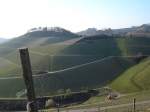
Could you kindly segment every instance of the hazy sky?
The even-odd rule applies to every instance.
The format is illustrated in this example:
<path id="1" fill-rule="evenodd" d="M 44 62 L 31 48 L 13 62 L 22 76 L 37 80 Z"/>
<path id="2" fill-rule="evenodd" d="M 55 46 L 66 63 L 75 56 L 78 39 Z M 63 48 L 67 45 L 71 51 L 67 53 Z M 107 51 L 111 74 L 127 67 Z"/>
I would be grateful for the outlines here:
<path id="1" fill-rule="evenodd" d="M 86 29 L 86 28 L 91 27 L 95 27 L 99 29 L 111 27 L 112 28 L 119 28 L 140 25 L 146 23 L 150 23 L 150 0 L 0 0 L 0 37 L 9 38 L 16 37 L 16 36 L 24 34 L 30 28 L 42 26 L 42 27 L 46 26 L 50 27 L 53 26 L 57 26 L 65 28 L 75 32 Z"/>

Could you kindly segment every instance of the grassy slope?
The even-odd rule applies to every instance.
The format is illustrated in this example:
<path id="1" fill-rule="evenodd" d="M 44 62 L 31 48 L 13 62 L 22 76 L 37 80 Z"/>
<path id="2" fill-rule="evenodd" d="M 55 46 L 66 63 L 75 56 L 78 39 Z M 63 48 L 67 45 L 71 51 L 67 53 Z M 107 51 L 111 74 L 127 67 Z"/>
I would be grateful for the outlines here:
<path id="1" fill-rule="evenodd" d="M 150 74 L 149 76 L 150 70 L 150 58 L 149 58 L 145 60 L 140 63 L 139 64 L 132 67 L 126 71 L 119 77 L 112 82 L 110 86 L 114 89 L 121 92 L 132 92 L 139 91 L 143 90 L 150 89 L 149 85 L 150 83 L 149 84 Z"/>
<path id="2" fill-rule="evenodd" d="M 109 82 L 110 80 L 115 79 L 115 78 L 129 67 L 136 63 L 131 59 L 117 58 L 110 58 L 106 58 L 106 59 L 102 61 L 97 61 L 93 63 L 88 64 L 83 66 L 76 67 L 73 69 L 63 71 L 54 73 L 50 73 L 42 76 L 41 77 L 37 77 L 33 80 L 35 80 L 36 93 L 38 93 L 38 95 L 50 95 L 50 93 L 53 93 L 61 89 L 67 89 L 69 88 L 74 91 L 83 89 L 88 88 L 93 88 L 100 87 L 105 84 Z M 15 97 L 17 92 L 18 92 L 24 89 L 24 87 L 22 79 L 18 78 L 16 79 L 0 79 L 0 88 L 1 88 L 0 92 L 0 96 L 3 97 Z M 3 87 L 7 87 L 8 88 L 3 88 Z M 9 88 L 10 86 L 11 84 L 11 88 Z M 12 87 L 13 89 L 13 90 L 11 89 Z"/>
<path id="3" fill-rule="evenodd" d="M 14 38 L 3 44 L 0 44 L 0 57 L 4 57 L 8 54 L 12 52 L 21 47 L 25 47 L 24 46 L 32 48 L 33 47 L 45 46 L 47 45 L 56 43 L 65 41 L 70 40 L 77 38 L 78 38 L 78 35 L 74 34 L 70 32 L 56 32 L 58 33 L 44 31 L 44 32 L 27 33 L 19 37 L 15 38 Z"/>
<path id="4" fill-rule="evenodd" d="M 19 68 L 17 64 L 13 63 L 13 62 L 8 60 L 4 58 L 0 58 L 0 63 L 4 63 L 2 64 L 0 64 L 0 76 L 7 76 L 5 74 L 7 70 L 7 75 L 10 76 L 12 76 L 16 74 L 16 69 L 18 69 Z"/>
<path id="5" fill-rule="evenodd" d="M 56 43 L 61 42 L 75 38 L 76 38 L 79 36 L 70 32 L 59 32 L 43 31 L 36 31 L 38 32 L 33 32 L 27 33 L 19 37 L 15 38 L 12 39 L 4 44 L 0 45 L 0 46 L 4 47 L 13 48 L 18 48 L 24 46 L 35 46 L 44 45 Z"/>
<path id="6" fill-rule="evenodd" d="M 144 69 L 144 70 L 139 73 L 139 75 L 138 73 L 136 77 L 134 77 L 135 84 L 136 82 L 143 90 L 150 89 L 149 84 L 150 86 L 149 78 L 150 80 L 150 60 L 149 60 L 145 63 L 147 64 Z"/>
<path id="7" fill-rule="evenodd" d="M 105 56 L 120 55 L 121 52 L 120 49 L 119 49 L 115 38 L 108 38 L 110 39 L 106 38 L 107 39 L 103 38 L 102 39 L 92 40 L 86 40 L 86 39 L 82 41 L 81 39 L 81 41 L 74 44 L 70 46 L 63 51 L 62 52 L 66 54 L 74 54 L 89 55 L 98 55 Z M 99 38 L 101 38 L 100 36 Z"/>
<path id="8" fill-rule="evenodd" d="M 56 44 L 45 44 L 43 43 L 45 42 L 41 43 L 45 45 L 40 45 L 40 44 L 36 46 L 35 45 L 36 42 L 40 40 L 38 39 L 37 41 L 32 43 L 33 44 L 30 44 L 29 48 L 30 56 L 32 64 L 32 66 L 33 70 L 44 71 L 49 71 L 51 67 L 51 62 L 52 58 L 51 57 L 53 56 L 50 56 L 55 54 L 66 47 L 70 46 L 64 42 L 60 42 L 58 46 L 58 44 L 54 45 Z M 18 49 L 14 49 L 12 46 L 12 48 L 6 47 L 8 45 L 4 45 L 6 46 L 0 48 L 0 53 L 1 53 L 0 55 L 4 58 L 8 60 L 12 63 L 17 64 L 15 65 L 20 66 L 20 59 Z M 15 72 L 11 71 L 13 74 L 17 73 L 15 74 L 20 74 L 21 69 L 15 66 L 13 67 Z M 10 72 L 7 70 L 0 70 L 0 75 L 7 76 Z M 73 40 L 72 44 L 78 40 L 79 39 L 81 38 L 73 38 L 75 39 L 71 39 Z M 16 39 L 14 39 L 12 43 L 10 42 L 11 44 L 9 45 L 14 45 L 14 43 Z M 4 66 L 2 65 L 6 63 L 0 63 L 0 66 Z M 67 37 L 66 41 L 67 39 L 66 43 L 67 42 L 69 41 Z M 18 40 L 19 42 L 21 41 L 19 40 Z M 62 43 L 64 44 L 61 44 Z"/>
<path id="9" fill-rule="evenodd" d="M 78 40 L 80 41 L 74 40 L 71 44 L 67 41 L 65 42 L 61 42 L 53 44 L 46 44 L 34 46 L 30 46 L 30 54 L 32 62 L 33 69 L 36 70 L 40 70 L 38 69 L 45 71 L 58 70 L 84 63 L 92 61 L 103 58 L 104 57 L 110 56 L 127 55 L 133 55 L 137 54 L 141 52 L 144 54 L 149 54 L 150 52 L 149 46 L 150 40 L 149 38 L 105 38 L 97 37 L 102 39 L 89 40 L 85 39 Z M 12 51 L 6 54 L 3 57 L 10 61 L 11 61 L 16 64 L 20 65 L 19 55 L 17 50 L 12 50 Z M 8 75 L 7 70 L 4 74 L 3 72 L 4 75 Z M 20 73 L 20 70 L 18 70 L 18 73 Z"/>
<path id="10" fill-rule="evenodd" d="M 33 69 L 38 70 L 42 70 L 42 68 L 45 68 L 44 71 L 54 70 L 58 70 L 73 66 L 85 63 L 99 59 L 103 58 L 105 56 L 116 55 L 114 54 L 119 55 L 119 49 L 118 49 L 114 39 L 101 39 L 103 40 L 98 40 L 93 42 L 93 44 L 89 43 L 84 43 L 86 44 L 80 43 L 82 44 L 78 43 L 76 45 L 76 40 L 70 44 L 63 42 L 57 44 L 53 44 L 45 45 L 34 47 L 30 47 L 30 53 Z M 20 64 L 18 51 L 14 50 L 3 57 L 19 65 Z M 6 70 L 5 76 L 6 75 L 8 74 Z M 56 56 L 50 56 L 52 55 L 58 55 Z M 18 70 L 18 74 L 20 71 L 21 70 Z"/>
<path id="11" fill-rule="evenodd" d="M 33 71 L 34 70 L 48 71 L 64 69 L 73 66 L 78 65 L 96 60 L 101 59 L 101 58 L 113 55 L 117 56 L 120 55 L 130 55 L 139 54 L 137 53 L 141 52 L 144 54 L 149 54 L 150 52 L 149 46 L 150 40 L 149 38 L 100 38 L 102 39 L 88 41 L 86 40 L 80 41 L 70 44 L 59 43 L 55 44 L 38 45 L 37 47 L 31 46 L 30 47 L 30 53 L 32 64 Z M 86 87 L 90 85 L 92 88 L 92 86 L 96 87 L 96 85 L 100 86 L 108 81 L 113 80 L 115 75 L 115 78 L 119 75 L 126 69 L 132 65 L 133 63 L 132 64 L 127 61 L 123 61 L 120 67 L 119 63 L 117 63 L 121 61 L 115 60 L 109 60 L 109 62 L 105 61 L 105 62 L 97 65 L 97 64 L 92 65 L 88 67 L 84 67 L 81 69 L 75 69 L 71 71 L 67 71 L 46 76 L 46 79 L 45 77 L 41 77 L 39 81 L 37 81 L 36 86 L 46 92 L 41 92 L 46 94 L 48 93 L 47 91 L 64 88 L 82 88 L 82 86 Z M 12 50 L 14 51 L 6 54 L 5 58 L 9 60 L 13 63 L 15 63 L 19 65 L 19 56 L 17 52 L 17 51 Z M 1 81 L 1 82 L 3 86 L 11 83 L 11 80 L 4 81 L 6 82 Z M 100 76 L 100 80 L 98 79 L 99 75 L 98 74 L 102 73 L 103 69 L 105 75 L 101 77 Z M 130 86 L 132 87 L 130 88 L 132 89 L 128 91 L 134 91 L 139 90 L 135 87 Z M 119 85 L 118 82 L 115 87 L 116 87 L 126 82 L 120 81 Z M 6 70 L 2 75 L 7 75 L 10 73 Z M 18 74 L 21 70 L 17 68 L 15 69 L 14 67 L 14 71 L 18 70 Z M 37 85 L 40 83 L 46 84 L 43 86 Z M 14 81 L 12 85 L 16 83 L 17 85 L 17 81 Z M 6 93 L 9 91 L 2 90 Z M 126 67 L 122 67 L 122 65 L 126 65 Z M 58 55 L 56 56 L 49 56 L 51 55 Z M 131 83 L 128 81 L 127 79 L 127 83 Z M 15 93 L 12 93 L 13 97 Z M 71 56 L 73 55 L 78 55 L 76 56 Z M 11 73 L 17 73 L 15 72 L 11 71 L 13 72 Z M 124 77 L 127 78 L 128 80 L 128 77 Z M 58 82 L 58 84 L 55 83 Z M 22 87 L 21 84 L 20 87 Z M 68 55 L 70 56 L 65 56 Z M 65 84 L 64 82 L 65 79 Z"/>

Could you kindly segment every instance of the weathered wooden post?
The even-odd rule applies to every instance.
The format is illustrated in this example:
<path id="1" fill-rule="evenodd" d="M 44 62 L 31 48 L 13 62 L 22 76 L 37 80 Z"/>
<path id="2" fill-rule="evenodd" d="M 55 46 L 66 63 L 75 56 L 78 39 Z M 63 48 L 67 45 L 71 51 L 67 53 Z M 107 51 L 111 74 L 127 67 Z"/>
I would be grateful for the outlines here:
<path id="1" fill-rule="evenodd" d="M 136 98 L 134 98 L 133 101 L 133 112 L 136 112 Z"/>
<path id="2" fill-rule="evenodd" d="M 28 99 L 27 108 L 28 106 L 27 111 L 29 112 L 38 112 L 37 106 L 36 104 L 36 100 L 34 88 L 32 76 L 32 73 L 30 59 L 28 49 L 29 48 L 21 48 L 19 49 L 21 61 L 23 73 L 23 76 L 27 91 L 27 101 Z"/>

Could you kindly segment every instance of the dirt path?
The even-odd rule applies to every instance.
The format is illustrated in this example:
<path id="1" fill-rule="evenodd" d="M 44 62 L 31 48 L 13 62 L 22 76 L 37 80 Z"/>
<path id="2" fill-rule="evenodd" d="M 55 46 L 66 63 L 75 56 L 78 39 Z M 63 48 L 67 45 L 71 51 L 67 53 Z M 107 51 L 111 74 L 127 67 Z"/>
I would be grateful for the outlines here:
<path id="1" fill-rule="evenodd" d="M 128 107 L 133 105 L 133 103 L 126 103 L 128 104 L 123 104 L 111 106 L 101 107 L 98 109 L 97 107 L 82 109 L 70 109 L 66 111 L 67 110 L 64 111 L 60 111 L 63 112 L 98 112 L 100 110 L 101 111 L 109 109 L 115 109 L 119 108 Z M 150 104 L 150 100 L 146 101 L 137 102 L 136 105 L 137 106 L 145 104 Z"/>

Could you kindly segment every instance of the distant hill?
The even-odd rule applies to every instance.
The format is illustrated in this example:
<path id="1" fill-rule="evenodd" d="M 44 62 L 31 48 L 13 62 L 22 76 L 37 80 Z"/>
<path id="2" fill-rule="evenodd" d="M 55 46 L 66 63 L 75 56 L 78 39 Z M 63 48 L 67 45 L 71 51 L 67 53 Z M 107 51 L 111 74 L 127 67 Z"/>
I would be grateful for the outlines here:
<path id="1" fill-rule="evenodd" d="M 57 43 L 60 42 L 61 42 L 77 38 L 78 37 L 79 37 L 78 35 L 71 32 L 62 28 L 57 27 L 53 27 L 47 28 L 48 27 L 41 28 L 42 27 L 38 28 L 34 28 L 30 30 L 26 33 L 25 34 L 18 37 L 14 38 L 7 42 L 4 42 L 6 43 L 0 45 L 1 49 L 0 50 L 0 56 L 10 53 L 13 51 L 14 51 L 18 48 L 26 46 L 27 47 L 33 47 L 44 46 Z"/>
<path id="2" fill-rule="evenodd" d="M 42 27 L 44 28 L 40 27 L 38 28 L 33 28 L 29 30 L 28 31 L 24 36 L 31 37 L 37 37 L 35 38 L 42 37 L 63 37 L 73 35 L 75 36 L 76 35 L 71 32 L 65 29 L 58 27 Z"/>
<path id="3" fill-rule="evenodd" d="M 81 35 L 86 36 L 98 35 L 99 34 L 97 29 L 95 28 L 89 28 L 85 30 L 77 33 L 77 34 Z"/>
<path id="4" fill-rule="evenodd" d="M 136 28 L 136 30 L 128 32 L 127 35 L 128 36 L 134 36 L 139 37 L 143 36 L 146 37 L 150 37 L 150 24 L 144 24 Z"/>
<path id="5" fill-rule="evenodd" d="M 115 35 L 126 36 L 139 36 L 137 37 L 145 36 L 150 37 L 150 24 L 144 24 L 140 26 L 136 26 L 129 28 L 114 29 L 109 29 L 111 28 L 102 30 L 98 30 L 95 28 L 88 28 L 88 29 L 77 33 L 77 34 L 85 36 L 89 36 L 100 35 L 107 35 L 111 36 Z"/>
<path id="6" fill-rule="evenodd" d="M 112 36 L 112 32 L 113 33 L 111 29 L 109 28 L 110 29 L 98 30 L 95 28 L 87 28 L 89 29 L 76 33 L 79 35 L 86 36 L 90 36 L 101 35 L 105 35 Z"/>
<path id="7" fill-rule="evenodd" d="M 69 40 L 73 38 L 78 37 L 79 36 L 69 31 L 62 28 L 57 27 L 53 27 L 47 28 L 48 27 L 41 28 L 41 27 L 39 28 L 34 28 L 30 30 L 26 33 L 23 35 L 13 39 L 10 41 L 4 44 L 3 43 L 3 47 L 18 48 L 18 47 L 27 46 L 32 46 L 49 44 L 54 43 L 52 44 L 59 42 L 66 41 L 64 40 Z"/>

